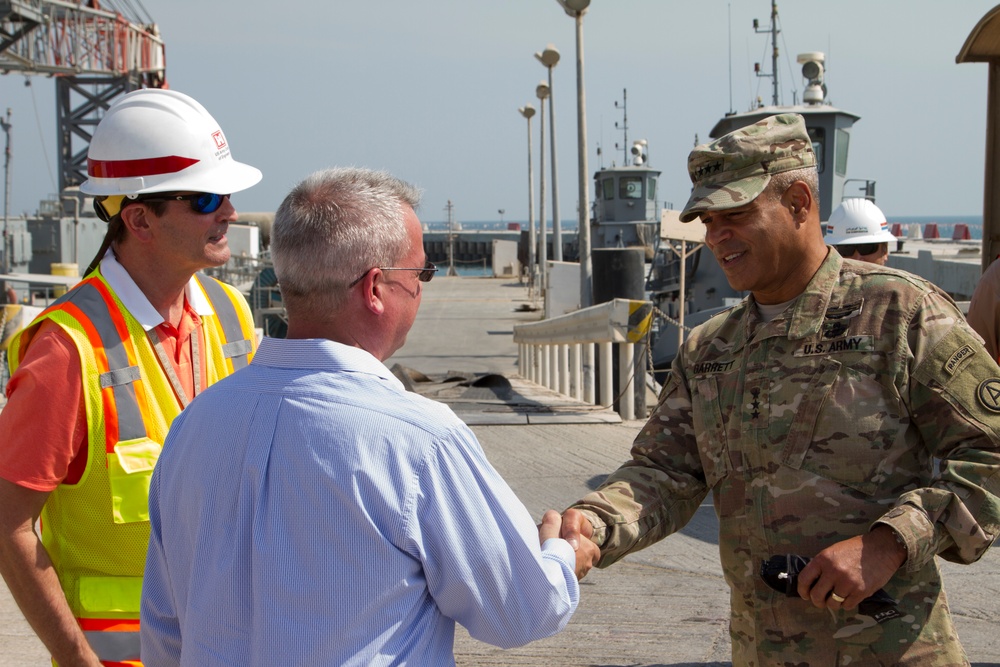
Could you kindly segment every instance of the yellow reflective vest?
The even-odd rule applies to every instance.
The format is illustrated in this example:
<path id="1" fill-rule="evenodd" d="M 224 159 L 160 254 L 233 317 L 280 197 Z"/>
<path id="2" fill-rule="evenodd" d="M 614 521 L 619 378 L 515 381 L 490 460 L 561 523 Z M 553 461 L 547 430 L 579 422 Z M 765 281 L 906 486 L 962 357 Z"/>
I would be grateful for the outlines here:
<path id="1" fill-rule="evenodd" d="M 138 624 L 142 578 L 149 534 L 148 491 L 151 474 L 169 427 L 183 407 L 159 361 L 154 348 L 141 324 L 127 311 L 98 269 L 48 308 L 10 343 L 7 356 L 13 374 L 42 322 L 49 319 L 59 325 L 74 342 L 80 354 L 88 437 L 87 465 L 78 483 L 60 485 L 49 497 L 41 514 L 42 540 L 54 564 L 69 605 L 99 657 L 108 665 L 138 665 Z M 248 364 L 255 349 L 254 324 L 244 297 L 232 287 L 199 273 L 196 280 L 211 304 L 215 314 L 201 317 L 201 329 L 208 385 Z"/>

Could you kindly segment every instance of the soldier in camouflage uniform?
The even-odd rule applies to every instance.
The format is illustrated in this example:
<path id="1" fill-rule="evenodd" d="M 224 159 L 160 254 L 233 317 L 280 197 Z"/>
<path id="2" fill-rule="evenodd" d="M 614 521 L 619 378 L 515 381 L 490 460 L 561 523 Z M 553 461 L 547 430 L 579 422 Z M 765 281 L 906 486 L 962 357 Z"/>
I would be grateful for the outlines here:
<path id="1" fill-rule="evenodd" d="M 564 515 L 564 537 L 590 536 L 601 548 L 601 568 L 684 527 L 711 490 L 720 524 L 719 546 L 725 578 L 731 589 L 731 634 L 734 665 L 922 665 L 968 665 L 952 623 L 935 556 L 967 564 L 979 559 L 1000 531 L 1000 370 L 950 299 L 930 283 L 901 271 L 842 258 L 823 244 L 816 190 L 815 156 L 801 116 L 777 115 L 693 150 L 688 167 L 695 186 L 681 220 L 703 219 L 708 243 L 734 288 L 752 293 L 738 305 L 695 329 L 680 348 L 652 416 L 634 442 L 631 459 Z M 787 597 L 768 587 L 760 577 L 761 562 L 774 555 L 792 553 L 812 558 L 799 577 L 798 597 Z M 858 603 L 881 587 L 897 601 L 902 617 L 880 623 L 857 612 Z"/>

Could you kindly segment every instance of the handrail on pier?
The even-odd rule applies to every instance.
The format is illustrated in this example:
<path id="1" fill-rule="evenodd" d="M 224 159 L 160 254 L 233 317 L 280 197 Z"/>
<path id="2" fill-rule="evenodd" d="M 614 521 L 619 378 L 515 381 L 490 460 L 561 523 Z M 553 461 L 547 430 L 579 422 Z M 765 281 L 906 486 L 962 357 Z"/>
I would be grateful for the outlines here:
<path id="1" fill-rule="evenodd" d="M 618 413 L 624 421 L 644 417 L 636 414 L 636 389 L 645 393 L 645 366 L 642 353 L 636 373 L 636 344 L 645 344 L 652 321 L 652 302 L 614 298 L 613 300 L 564 315 L 531 323 L 514 325 L 513 341 L 518 344 L 518 367 L 522 377 L 560 393 L 595 405 L 595 346 L 600 359 L 599 395 L 604 403 L 611 405 L 613 392 L 612 361 L 613 346 L 618 346 L 620 396 Z M 632 383 L 634 376 L 642 380 Z"/>

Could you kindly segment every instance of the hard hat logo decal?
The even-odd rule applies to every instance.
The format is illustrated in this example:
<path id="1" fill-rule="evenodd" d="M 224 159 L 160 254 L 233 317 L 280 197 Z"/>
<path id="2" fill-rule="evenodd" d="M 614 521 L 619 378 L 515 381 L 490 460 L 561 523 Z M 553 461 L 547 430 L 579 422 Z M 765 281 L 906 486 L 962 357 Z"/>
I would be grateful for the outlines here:
<path id="1" fill-rule="evenodd" d="M 221 149 L 226 147 L 226 141 L 224 135 L 220 129 L 212 134 L 213 139 L 215 143 L 216 149 Z"/>

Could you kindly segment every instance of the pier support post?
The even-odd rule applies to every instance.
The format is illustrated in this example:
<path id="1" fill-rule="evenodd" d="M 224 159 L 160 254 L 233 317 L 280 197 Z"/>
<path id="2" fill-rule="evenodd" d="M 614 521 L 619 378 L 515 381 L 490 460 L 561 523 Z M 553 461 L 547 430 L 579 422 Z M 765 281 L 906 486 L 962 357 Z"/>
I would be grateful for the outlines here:
<path id="1" fill-rule="evenodd" d="M 635 346 L 631 343 L 621 343 L 619 347 L 619 386 L 620 390 L 619 407 L 619 414 L 624 421 L 635 419 L 634 387 L 629 386 L 629 382 L 638 380 L 634 373 L 634 358 Z"/>
<path id="2" fill-rule="evenodd" d="M 546 346 L 539 346 L 539 350 L 541 365 L 541 385 L 547 387 L 551 387 L 551 374 L 550 357 Z"/>
<path id="3" fill-rule="evenodd" d="M 595 348 L 594 344 L 583 344 L 582 376 L 583 374 L 583 401 L 589 404 L 596 404 L 595 391 Z"/>
<path id="4" fill-rule="evenodd" d="M 548 388 L 554 391 L 559 391 L 559 345 L 549 345 L 549 381 Z"/>
<path id="5" fill-rule="evenodd" d="M 612 342 L 603 342 L 598 344 L 599 348 L 600 373 L 599 390 L 601 403 L 612 407 L 614 398 L 613 391 L 612 356 Z"/>
<path id="6" fill-rule="evenodd" d="M 558 360 L 558 390 L 561 394 L 570 396 L 569 377 L 569 347 L 566 343 L 555 346 Z"/>
<path id="7" fill-rule="evenodd" d="M 577 343 L 570 345 L 569 350 L 570 384 L 570 395 L 577 400 L 582 400 L 583 393 L 582 390 L 582 375 L 581 360 L 582 356 L 581 352 L 582 344 Z"/>

